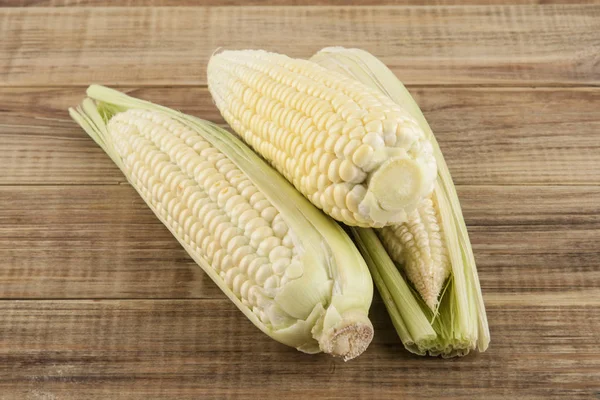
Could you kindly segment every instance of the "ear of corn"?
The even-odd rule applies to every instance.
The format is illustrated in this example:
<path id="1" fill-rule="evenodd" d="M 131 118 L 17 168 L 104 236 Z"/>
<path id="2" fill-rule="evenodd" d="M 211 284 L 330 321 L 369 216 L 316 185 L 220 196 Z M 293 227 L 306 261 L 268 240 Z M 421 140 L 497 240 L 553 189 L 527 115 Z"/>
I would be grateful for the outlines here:
<path id="1" fill-rule="evenodd" d="M 419 205 L 412 221 L 383 229 L 378 232 L 387 250 L 387 254 L 373 231 L 355 228 L 353 232 L 385 302 L 400 337 L 407 349 L 416 353 L 447 356 L 463 355 L 476 348 L 480 351 L 486 351 L 490 340 L 489 330 L 475 263 L 465 223 L 452 179 L 436 139 L 418 106 L 404 86 L 386 66 L 369 53 L 358 49 L 326 48 L 314 55 L 311 60 L 327 68 L 347 75 L 384 94 L 411 114 L 419 124 L 432 144 L 438 168 L 438 177 L 432 197 Z M 400 274 L 390 273 L 393 259 L 402 267 L 423 298 L 412 298 L 421 304 L 420 313 L 410 299 L 411 293 Z M 431 321 L 428 326 L 422 322 L 425 318 Z M 440 284 L 450 275 L 445 286 Z M 415 245 L 417 254 L 410 250 Z M 431 329 L 436 333 L 434 338 Z"/>
<path id="2" fill-rule="evenodd" d="M 402 267 L 406 275 L 432 311 L 436 310 L 444 283 L 451 273 L 451 266 L 447 250 L 448 244 L 443 231 L 439 206 L 439 198 L 441 189 L 435 185 L 434 191 L 429 197 L 421 201 L 415 210 L 410 213 L 406 221 L 376 230 L 390 256 L 396 263 Z M 388 92 L 386 87 L 381 84 L 383 80 L 375 80 L 372 74 L 373 68 L 379 68 L 378 64 L 369 60 L 360 59 L 365 63 L 365 69 L 354 65 L 349 65 L 340 61 L 343 57 L 356 56 L 360 54 L 351 50 L 330 48 L 316 54 L 313 58 L 318 63 L 330 69 L 348 74 L 353 77 L 358 77 L 361 81 L 386 94 L 414 116 L 422 126 L 426 122 L 415 103 L 407 101 L 405 97 Z M 447 168 L 439 147 L 435 142 L 437 150 L 436 159 L 440 166 L 440 175 L 444 173 L 441 169 Z M 428 125 L 423 129 L 428 140 L 435 141 Z M 377 72 L 391 79 L 389 70 Z"/>
<path id="3" fill-rule="evenodd" d="M 349 238 L 337 224 L 314 207 L 283 178 L 235 137 L 211 123 L 95 85 L 88 89 L 88 99 L 78 108 L 69 110 L 71 115 L 114 161 L 141 196 L 192 257 L 243 313 L 261 330 L 278 341 L 308 353 L 324 352 L 350 359 L 362 353 L 371 341 L 373 329 L 367 316 L 372 297 L 372 284 L 366 265 Z"/>
<path id="4" fill-rule="evenodd" d="M 382 228 L 377 231 L 388 253 L 393 260 L 403 267 L 408 278 L 413 284 L 427 305 L 433 310 L 437 308 L 439 296 L 446 280 L 450 276 L 451 266 L 447 251 L 447 246 L 442 228 L 440 211 L 437 196 L 440 190 L 437 184 L 430 198 L 423 200 L 416 210 L 410 213 L 407 222 Z"/>
<path id="5" fill-rule="evenodd" d="M 262 51 L 245 50 L 241 51 L 225 51 L 212 57 L 208 66 L 208 79 L 209 89 L 217 106 L 228 123 L 243 139 L 265 158 L 314 204 L 336 219 L 352 226 L 377 227 L 405 221 L 421 200 L 431 193 L 437 172 L 431 145 L 417 121 L 403 108 L 384 95 L 362 83 L 308 61 Z"/>

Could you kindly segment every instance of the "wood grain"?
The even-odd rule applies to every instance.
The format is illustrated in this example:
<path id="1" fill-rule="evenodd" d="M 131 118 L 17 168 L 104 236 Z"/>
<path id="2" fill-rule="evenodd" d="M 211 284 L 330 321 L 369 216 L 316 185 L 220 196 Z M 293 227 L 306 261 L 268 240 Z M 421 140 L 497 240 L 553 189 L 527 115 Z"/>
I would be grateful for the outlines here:
<path id="1" fill-rule="evenodd" d="M 506 88 L 449 88 L 411 87 L 411 91 L 421 106 L 439 141 L 456 184 L 494 185 L 503 184 L 517 185 L 560 184 L 596 185 L 600 183 L 600 107 L 600 89 L 564 88 L 528 89 Z M 84 96 L 84 88 L 14 88 L 0 90 L 0 167 L 4 172 L 0 177 L 0 184 L 113 184 L 125 181 L 123 176 L 96 144 L 68 117 L 67 108 L 80 103 Z M 131 95 L 152 101 L 219 123 L 224 123 L 205 88 L 200 87 L 186 88 L 125 88 Z"/>
<path id="2" fill-rule="evenodd" d="M 370 315 L 377 333 L 368 351 L 352 362 L 344 363 L 324 355 L 309 356 L 274 342 L 251 325 L 231 303 L 225 300 L 123 301 L 50 301 L 0 302 L 0 334 L 3 339 L 0 351 L 0 399 L 26 398 L 31 399 L 156 399 L 160 398 L 197 399 L 200 392 L 203 399 L 239 398 L 280 399 L 283 392 L 287 398 L 301 399 L 312 398 L 326 399 L 471 398 L 505 399 L 512 393 L 519 393 L 519 399 L 591 399 L 600 382 L 600 304 L 585 307 L 545 305 L 515 306 L 500 300 L 488 303 L 488 312 L 494 339 L 490 351 L 457 360 L 425 359 L 413 356 L 403 350 L 381 304 L 375 304 Z"/>
<path id="3" fill-rule="evenodd" d="M 261 6 L 265 4 L 264 0 L 204 0 L 200 2 L 196 0 L 125 0 L 121 1 L 101 0 L 4 0 L 0 3 L 0 7 L 130 7 L 184 7 L 229 6 Z M 568 4 L 600 4 L 599 0 L 360 0 L 359 5 L 364 6 L 378 6 L 387 5 L 396 6 L 417 5 L 430 6 L 453 5 L 491 5 Z M 348 6 L 348 0 L 268 0 L 268 6 Z"/>
<path id="4" fill-rule="evenodd" d="M 408 83 L 439 84 L 558 84 L 597 85 L 600 80 L 598 57 L 600 46 L 600 8 L 596 5 L 549 5 L 543 6 L 379 7 L 269 7 L 65 8 L 0 8 L 0 86 L 47 86 L 86 85 L 93 82 L 115 85 L 179 85 L 204 84 L 208 59 L 216 48 L 265 48 L 298 57 L 308 57 L 323 47 L 335 45 L 364 48 L 379 57 Z"/>
<path id="5" fill-rule="evenodd" d="M 600 9 L 598 1 L 530 0 L 367 0 L 354 8 L 339 0 L 273 0 L 268 7 L 258 0 L 173 0 L 0 0 L 0 400 L 159 399 L 419 399 L 595 399 L 600 395 L 600 90 Z M 305 58 L 327 44 L 363 47 L 377 55 L 407 82 L 438 137 L 456 183 L 472 240 L 493 339 L 489 351 L 456 360 L 419 358 L 404 351 L 377 294 L 370 312 L 377 334 L 367 353 L 347 364 L 323 355 L 308 356 L 274 342 L 255 328 L 190 259 L 98 147 L 69 118 L 65 109 L 80 102 L 89 83 L 117 85 L 131 94 L 223 124 L 205 88 L 205 65 L 214 48 L 262 47 Z"/>
<path id="6" fill-rule="evenodd" d="M 0 187 L 0 295 L 3 299 L 120 298 L 223 298 L 222 294 L 185 252 L 139 197 L 133 188 L 127 185 L 104 186 L 58 186 Z M 484 290 L 487 295 L 508 294 L 512 295 L 559 294 L 564 296 L 591 295 L 600 287 L 600 271 L 597 267 L 600 237 L 600 187 L 585 187 L 459 186 L 459 190 Z"/>

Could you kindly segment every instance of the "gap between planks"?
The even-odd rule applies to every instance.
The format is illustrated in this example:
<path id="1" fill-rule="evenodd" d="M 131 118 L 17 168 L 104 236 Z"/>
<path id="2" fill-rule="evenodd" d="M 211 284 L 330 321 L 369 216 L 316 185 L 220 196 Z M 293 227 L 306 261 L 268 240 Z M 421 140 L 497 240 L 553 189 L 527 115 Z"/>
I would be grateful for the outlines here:
<path id="1" fill-rule="evenodd" d="M 580 290 L 576 293 L 548 293 L 542 294 L 533 292 L 531 293 L 513 293 L 509 292 L 503 293 L 488 293 L 484 291 L 484 300 L 486 307 L 513 306 L 600 306 L 600 292 L 592 290 Z M 10 298 L 0 298 L 0 303 L 21 302 L 55 303 L 57 302 L 80 303 L 103 303 L 108 304 L 126 301 L 131 302 L 215 302 L 230 303 L 229 298 L 201 297 L 161 297 L 155 298 L 147 297 L 140 297 L 106 298 L 102 297 L 28 298 L 8 297 Z M 384 304 L 378 293 L 373 300 L 372 305 Z"/>
<path id="2" fill-rule="evenodd" d="M 489 184 L 456 184 L 455 187 L 460 188 L 460 187 L 477 188 L 479 187 L 484 188 L 518 187 L 557 187 L 566 188 L 570 187 L 585 188 L 593 188 L 600 187 L 600 184 L 580 183 L 563 183 L 559 182 L 555 184 L 539 183 L 541 182 L 533 183 L 522 182 L 524 183 Z M 4 184 L 0 183 L 0 187 L 89 187 L 102 187 L 125 186 L 131 186 L 129 182 L 125 180 L 113 183 L 54 183 L 50 184 L 30 183 L 15 184 L 9 183 Z"/>
<path id="3" fill-rule="evenodd" d="M 404 84 L 409 89 L 485 89 L 503 91 L 516 90 L 514 91 L 530 90 L 577 91 L 581 90 L 586 91 L 600 90 L 600 84 L 588 83 L 566 83 L 547 81 L 534 84 L 527 84 L 521 81 L 513 82 L 491 83 L 442 83 L 426 84 L 422 83 Z M 97 83 L 115 89 L 140 89 L 173 88 L 208 89 L 208 84 L 188 83 L 174 83 L 170 84 L 160 83 L 110 84 Z M 73 83 L 75 84 L 64 83 L 43 85 L 38 84 L 26 85 L 21 84 L 15 85 L 0 82 L 0 90 L 19 89 L 74 89 L 81 88 L 83 91 L 96 82 L 91 82 L 88 84 Z"/>

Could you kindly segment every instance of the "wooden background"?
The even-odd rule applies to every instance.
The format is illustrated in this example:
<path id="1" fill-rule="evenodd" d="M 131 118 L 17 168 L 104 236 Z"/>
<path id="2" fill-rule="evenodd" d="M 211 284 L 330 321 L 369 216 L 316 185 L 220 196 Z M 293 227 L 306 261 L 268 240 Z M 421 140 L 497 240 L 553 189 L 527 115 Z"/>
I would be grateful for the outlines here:
<path id="1" fill-rule="evenodd" d="M 319 398 L 408 399 L 599 399 L 600 387 L 600 4 L 594 1 L 476 0 L 439 0 L 420 6 L 423 1 L 368 0 L 361 6 L 344 6 L 345 0 L 275 0 L 270 7 L 257 0 L 206 1 L 201 8 L 193 0 L 128 0 L 112 4 L 107 0 L 0 0 L 0 69 L 0 399 L 126 399 Z M 66 109 L 80 102 L 90 82 L 119 87 L 134 95 L 222 123 L 206 89 L 205 69 L 209 55 L 217 48 L 264 48 L 304 58 L 327 45 L 357 46 L 373 52 L 395 71 L 416 97 L 439 140 L 456 183 L 468 223 L 488 311 L 493 342 L 488 352 L 453 360 L 419 358 L 404 352 L 378 296 L 370 312 L 377 334 L 367 353 L 347 364 L 324 355 L 308 356 L 272 341 L 249 323 L 190 259 L 135 193 L 106 155 L 68 117 Z"/>

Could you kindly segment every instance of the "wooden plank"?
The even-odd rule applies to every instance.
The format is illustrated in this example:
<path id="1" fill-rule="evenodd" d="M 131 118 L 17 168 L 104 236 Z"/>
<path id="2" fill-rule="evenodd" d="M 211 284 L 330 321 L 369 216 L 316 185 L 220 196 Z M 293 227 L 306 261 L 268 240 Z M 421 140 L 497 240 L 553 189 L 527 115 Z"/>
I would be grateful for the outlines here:
<path id="1" fill-rule="evenodd" d="M 600 101 L 600 89 L 549 89 L 412 87 L 411 91 L 421 106 L 439 140 L 456 184 L 509 185 L 563 184 L 596 185 L 600 183 L 600 110 L 597 106 Z M 81 102 L 85 88 L 6 88 L 0 91 L 0 169 L 0 184 L 106 184 L 124 182 L 123 176 L 96 144 L 69 118 L 66 109 Z M 206 88 L 199 87 L 181 88 L 157 87 L 159 88 L 124 89 L 132 95 L 162 104 L 219 123 L 224 123 Z"/>
<path id="2" fill-rule="evenodd" d="M 0 298 L 224 298 L 219 290 L 189 257 L 167 230 L 155 217 L 131 187 L 126 185 L 90 186 L 0 187 Z M 489 295 L 510 293 L 515 295 L 546 294 L 550 293 L 571 296 L 589 295 L 600 286 L 600 271 L 597 267 L 600 218 L 600 187 L 522 187 L 462 186 L 459 190 L 484 290 Z"/>
<path id="3" fill-rule="evenodd" d="M 0 8 L 0 86 L 30 86 L 85 85 L 93 82 L 124 85 L 179 85 L 204 84 L 208 59 L 216 48 L 252 48 L 263 47 L 298 57 L 308 57 L 321 48 L 333 45 L 363 48 L 378 56 L 408 83 L 441 84 L 598 84 L 600 80 L 597 58 L 600 40 L 600 8 L 596 5 L 557 5 L 523 6 L 356 7 L 267 7 L 65 8 Z"/>
<path id="4" fill-rule="evenodd" d="M 586 307 L 544 305 L 515 307 L 500 300 L 488 305 L 493 342 L 488 352 L 457 360 L 425 359 L 410 355 L 402 347 L 380 302 L 372 307 L 371 316 L 376 332 L 373 343 L 361 357 L 345 363 L 325 355 L 305 355 L 275 342 L 252 326 L 230 302 L 223 300 L 191 300 L 187 301 L 52 301 L 0 302 L 0 399 L 146 399 L 151 398 L 204 399 L 240 397 L 255 399 L 280 399 L 283 392 L 287 398 L 355 399 L 439 398 L 442 390 L 445 398 L 468 399 L 472 398 L 507 399 L 518 393 L 519 399 L 589 399 L 594 397 L 600 383 L 600 304 Z"/>
<path id="5" fill-rule="evenodd" d="M 110 0 L 3 0 L 0 7 L 131 7 L 178 7 L 234 6 L 260 6 L 266 4 L 261 0 L 204 0 L 200 3 L 196 0 L 127 0 L 115 2 Z M 269 0 L 269 6 L 346 6 L 350 5 L 373 6 L 391 5 L 395 6 L 418 5 L 430 6 L 453 5 L 497 5 L 576 4 L 600 4 L 599 0 L 358 0 L 354 1 L 342 0 Z"/>
<path id="6" fill-rule="evenodd" d="M 127 184 L 123 185 L 23 186 L 0 186 L 0 224 L 34 225 L 53 226 L 63 223 L 74 224 L 98 224 L 151 225 L 160 223 L 132 187 Z M 468 226 L 495 227 L 529 225 L 533 230 L 537 226 L 561 225 L 575 229 L 588 227 L 600 224 L 600 186 L 487 186 L 470 185 L 456 187 Z"/>
<path id="7" fill-rule="evenodd" d="M 214 297 L 220 295 L 220 291 L 193 261 L 130 186 L 92 187 L 69 186 L 49 187 L 0 187 L 0 277 L 0 298 L 163 298 Z"/>

